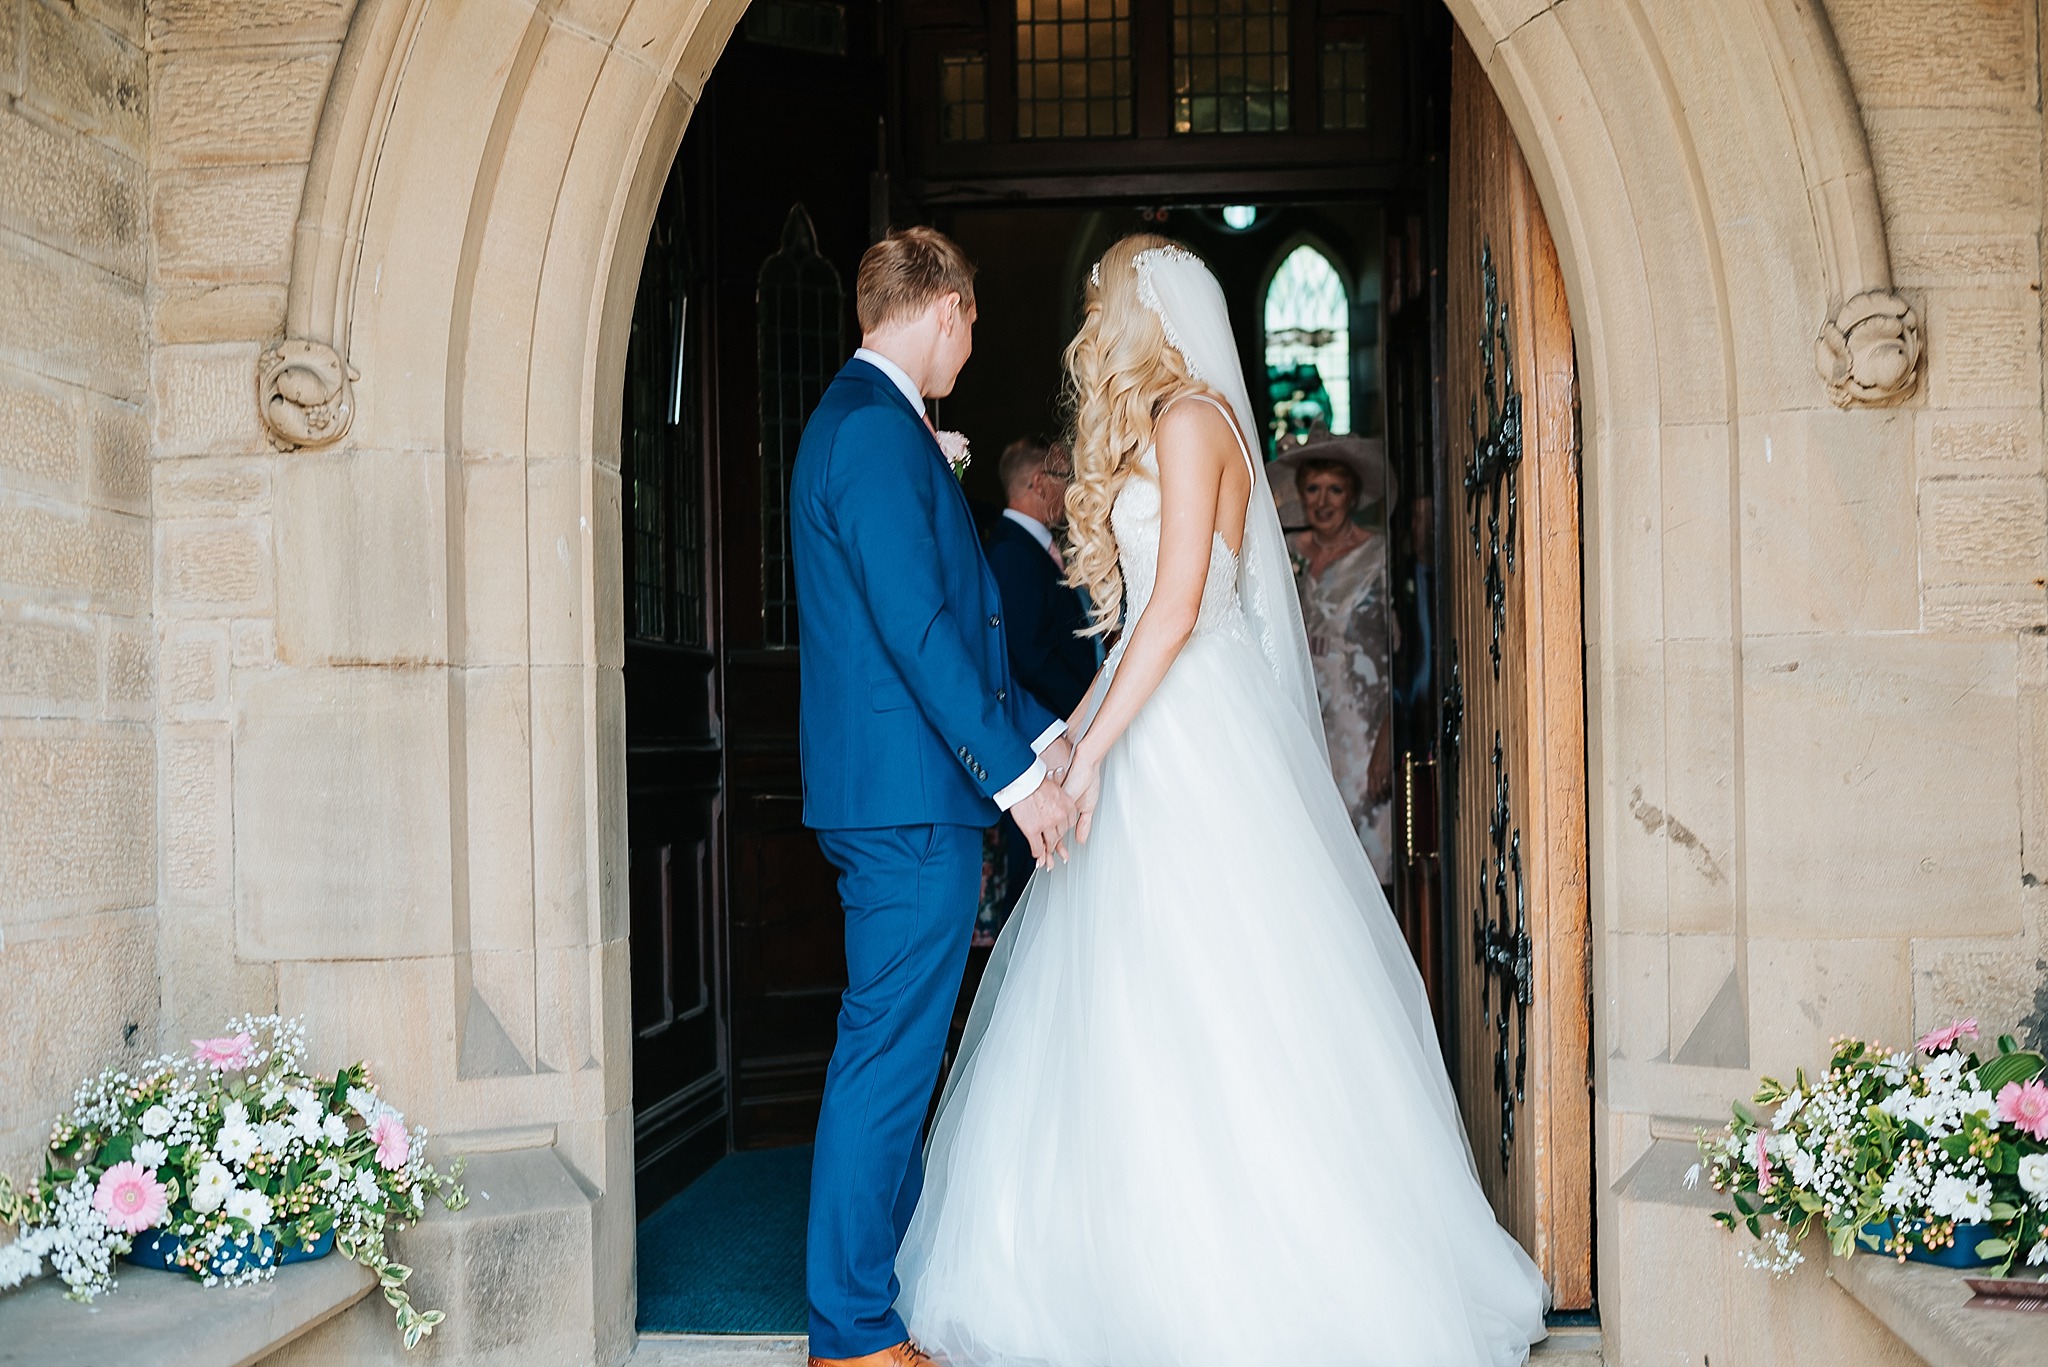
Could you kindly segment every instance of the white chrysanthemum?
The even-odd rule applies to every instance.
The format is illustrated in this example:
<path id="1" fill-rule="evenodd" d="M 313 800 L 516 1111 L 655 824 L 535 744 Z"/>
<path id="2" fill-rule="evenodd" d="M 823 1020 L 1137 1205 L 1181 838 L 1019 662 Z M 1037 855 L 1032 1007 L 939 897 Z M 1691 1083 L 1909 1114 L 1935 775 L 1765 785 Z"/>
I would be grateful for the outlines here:
<path id="1" fill-rule="evenodd" d="M 238 1128 L 246 1128 L 249 1124 L 249 1113 L 245 1104 L 237 1100 L 230 1100 L 222 1107 L 223 1125 Z"/>
<path id="2" fill-rule="evenodd" d="M 2035 1244 L 2028 1254 L 2026 1261 L 2029 1266 L 2037 1266 L 2048 1262 L 2048 1239 Z"/>
<path id="3" fill-rule="evenodd" d="M 264 1152 L 274 1155 L 282 1155 L 291 1141 L 292 1127 L 282 1121 L 266 1121 L 256 1127 L 259 1140 Z"/>
<path id="4" fill-rule="evenodd" d="M 322 1135 L 332 1144 L 339 1145 L 346 1142 L 348 1135 L 346 1121 L 339 1115 L 327 1115 L 322 1122 Z"/>
<path id="5" fill-rule="evenodd" d="M 381 1193 L 373 1175 L 368 1170 L 357 1170 L 354 1181 L 356 1192 L 361 1201 L 366 1204 L 373 1204 L 381 1200 Z"/>
<path id="6" fill-rule="evenodd" d="M 168 1148 L 161 1140 L 145 1138 L 137 1141 L 133 1146 L 131 1154 L 132 1159 L 143 1167 L 152 1171 L 162 1166 L 168 1159 Z"/>
<path id="7" fill-rule="evenodd" d="M 274 1213 L 272 1203 L 264 1193 L 246 1188 L 231 1192 L 225 1203 L 225 1213 L 231 1218 L 242 1220 L 253 1228 L 259 1230 L 268 1225 Z"/>
<path id="8" fill-rule="evenodd" d="M 259 1150 L 260 1140 L 255 1130 L 245 1124 L 231 1123 L 223 1127 L 216 1139 L 215 1149 L 223 1160 L 242 1165 Z"/>
<path id="9" fill-rule="evenodd" d="M 1798 1113 L 1807 1100 L 1806 1094 L 1795 1090 L 1779 1107 L 1771 1122 L 1771 1127 L 1776 1130 L 1784 1130 Z"/>

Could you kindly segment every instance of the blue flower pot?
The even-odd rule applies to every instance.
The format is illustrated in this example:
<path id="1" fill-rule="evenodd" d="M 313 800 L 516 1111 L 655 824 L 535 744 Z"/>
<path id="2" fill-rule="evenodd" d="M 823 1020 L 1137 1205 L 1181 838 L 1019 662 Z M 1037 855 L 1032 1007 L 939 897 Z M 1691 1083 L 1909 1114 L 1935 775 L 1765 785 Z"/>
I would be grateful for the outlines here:
<path id="1" fill-rule="evenodd" d="M 280 1247 L 274 1232 L 265 1230 L 245 1248 L 231 1243 L 216 1256 L 211 1270 L 215 1276 L 227 1277 L 253 1267 L 289 1264 L 323 1258 L 333 1251 L 334 1239 L 331 1229 L 309 1245 Z M 190 1271 L 174 1261 L 186 1241 L 182 1237 L 164 1229 L 155 1229 L 136 1236 L 125 1260 L 135 1265 L 179 1272 Z"/>
<path id="2" fill-rule="evenodd" d="M 1929 1250 L 1916 1243 L 1906 1255 L 1907 1260 L 1952 1268 L 1973 1268 L 1997 1263 L 2001 1259 L 1977 1255 L 1979 1243 L 1998 1237 L 1996 1231 L 1988 1224 L 1972 1222 L 1955 1225 L 1953 1244 L 1937 1250 Z M 1864 1225 L 1863 1233 L 1879 1240 L 1878 1252 L 1891 1256 L 1888 1251 L 1890 1242 L 1895 1236 L 1893 1221 L 1887 1220 Z M 1916 1221 L 1907 1228 L 1916 1232 L 1919 1225 Z"/>

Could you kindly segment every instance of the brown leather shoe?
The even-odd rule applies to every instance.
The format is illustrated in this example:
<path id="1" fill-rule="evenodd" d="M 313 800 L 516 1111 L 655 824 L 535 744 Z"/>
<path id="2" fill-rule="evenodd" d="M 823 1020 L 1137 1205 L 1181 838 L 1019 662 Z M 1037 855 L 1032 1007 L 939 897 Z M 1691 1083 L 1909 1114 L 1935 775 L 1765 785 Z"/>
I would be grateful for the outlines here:
<path id="1" fill-rule="evenodd" d="M 809 1357 L 809 1367 L 937 1367 L 936 1361 L 918 1347 L 914 1341 L 908 1340 L 878 1352 L 853 1358 L 830 1359 L 813 1356 Z"/>

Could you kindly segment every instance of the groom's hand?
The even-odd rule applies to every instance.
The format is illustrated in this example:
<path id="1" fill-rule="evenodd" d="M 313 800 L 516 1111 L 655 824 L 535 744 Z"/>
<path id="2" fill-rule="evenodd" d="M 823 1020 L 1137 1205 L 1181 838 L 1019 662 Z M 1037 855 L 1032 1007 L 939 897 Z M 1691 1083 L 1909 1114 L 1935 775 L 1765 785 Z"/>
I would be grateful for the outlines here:
<path id="1" fill-rule="evenodd" d="M 1064 784 L 1074 751 L 1072 741 L 1064 734 L 1052 740 L 1038 756 L 1045 763 L 1054 782 Z"/>
<path id="2" fill-rule="evenodd" d="M 1073 803 L 1057 781 L 1048 776 L 1035 790 L 1010 808 L 1009 813 L 1029 842 L 1034 859 L 1042 869 L 1050 866 L 1055 853 L 1063 860 L 1068 857 L 1065 842 L 1067 833 L 1076 823 L 1076 811 Z"/>

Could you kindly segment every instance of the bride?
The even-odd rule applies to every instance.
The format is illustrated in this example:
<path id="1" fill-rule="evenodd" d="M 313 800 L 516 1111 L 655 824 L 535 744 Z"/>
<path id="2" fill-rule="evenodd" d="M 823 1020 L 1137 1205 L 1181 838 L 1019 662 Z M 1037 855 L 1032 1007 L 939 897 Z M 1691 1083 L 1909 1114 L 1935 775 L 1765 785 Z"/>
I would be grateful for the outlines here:
<path id="1" fill-rule="evenodd" d="M 1418 975 L 1330 777 L 1304 636 L 1273 501 L 1244 436 L 1255 428 L 1220 287 L 1197 258 L 1160 237 L 1133 236 L 1105 253 L 1089 286 L 1085 322 L 1065 356 L 1078 407 L 1071 570 L 1109 621 L 1120 600 L 1127 629 L 1071 724 L 1078 739 L 1067 781 L 1094 839 L 1033 879 L 995 952 L 927 1149 L 925 1190 L 898 1258 L 899 1310 L 923 1349 L 954 1367 L 1219 1367 L 1269 1363 L 1433 1367 L 1520 1363 L 1543 1332 L 1544 1288 L 1534 1264 L 1496 1223 L 1478 1183 Z"/>

